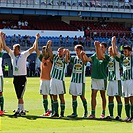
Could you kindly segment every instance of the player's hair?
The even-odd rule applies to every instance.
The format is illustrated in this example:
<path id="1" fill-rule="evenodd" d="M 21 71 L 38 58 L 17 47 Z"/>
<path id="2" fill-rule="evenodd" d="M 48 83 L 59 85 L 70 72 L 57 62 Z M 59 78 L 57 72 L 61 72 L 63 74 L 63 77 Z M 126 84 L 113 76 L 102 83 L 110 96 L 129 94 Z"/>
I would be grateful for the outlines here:
<path id="1" fill-rule="evenodd" d="M 58 50 L 63 49 L 65 48 L 63 47 L 59 47 Z"/>
<path id="2" fill-rule="evenodd" d="M 105 42 L 101 42 L 101 46 L 102 45 L 106 48 L 107 48 L 107 44 Z"/>
<path id="3" fill-rule="evenodd" d="M 18 50 L 20 50 L 20 44 L 14 44 L 13 47 L 14 50 L 17 46 Z"/>
<path id="4" fill-rule="evenodd" d="M 43 45 L 42 50 L 46 48 L 46 46 L 44 46 Z"/>
<path id="5" fill-rule="evenodd" d="M 124 50 L 127 49 L 128 51 L 132 51 L 132 49 L 129 45 L 125 45 L 123 48 Z"/>
<path id="6" fill-rule="evenodd" d="M 78 44 L 73 48 L 77 49 L 75 48 L 82 50 L 83 50 L 83 46 L 79 44 Z"/>

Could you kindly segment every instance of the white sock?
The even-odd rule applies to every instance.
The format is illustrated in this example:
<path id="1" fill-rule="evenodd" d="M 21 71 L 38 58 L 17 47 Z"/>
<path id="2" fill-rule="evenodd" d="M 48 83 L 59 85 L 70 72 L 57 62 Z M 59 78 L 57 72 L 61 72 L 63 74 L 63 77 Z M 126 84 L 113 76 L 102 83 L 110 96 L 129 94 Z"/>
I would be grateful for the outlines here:
<path id="1" fill-rule="evenodd" d="M 18 111 L 23 111 L 24 109 L 24 105 L 22 104 L 18 104 Z"/>

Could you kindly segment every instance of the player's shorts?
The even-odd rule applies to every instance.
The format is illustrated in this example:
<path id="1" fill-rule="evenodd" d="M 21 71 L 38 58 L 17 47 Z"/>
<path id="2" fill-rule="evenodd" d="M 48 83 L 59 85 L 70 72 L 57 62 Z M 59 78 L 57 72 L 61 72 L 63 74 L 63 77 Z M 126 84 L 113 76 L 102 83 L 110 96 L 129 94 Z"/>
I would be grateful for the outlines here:
<path id="1" fill-rule="evenodd" d="M 49 95 L 50 93 L 50 80 L 40 80 L 40 94 L 43 95 Z"/>
<path id="2" fill-rule="evenodd" d="M 91 88 L 95 90 L 106 90 L 107 86 L 107 80 L 101 79 L 96 79 L 92 78 L 91 84 Z"/>
<path id="3" fill-rule="evenodd" d="M 0 76 L 0 92 L 3 92 L 3 76 Z"/>
<path id="4" fill-rule="evenodd" d="M 69 93 L 74 96 L 79 96 L 83 95 L 84 97 L 85 89 L 85 83 L 77 83 L 71 82 L 69 90 Z"/>
<path id="5" fill-rule="evenodd" d="M 65 94 L 66 92 L 65 88 L 65 84 L 64 81 L 52 78 L 50 81 L 50 94 L 57 95 L 61 94 Z"/>
<path id="6" fill-rule="evenodd" d="M 122 84 L 121 80 L 117 80 L 113 81 L 109 81 L 108 86 L 107 95 L 110 96 L 122 96 Z"/>
<path id="7" fill-rule="evenodd" d="M 122 96 L 124 97 L 128 97 L 133 96 L 133 79 L 131 80 L 127 80 L 123 81 L 122 92 Z"/>
<path id="8" fill-rule="evenodd" d="M 23 97 L 25 90 L 26 83 L 27 79 L 26 81 L 26 76 L 14 76 L 13 84 L 14 84 L 15 89 L 18 100 L 19 99 Z"/>

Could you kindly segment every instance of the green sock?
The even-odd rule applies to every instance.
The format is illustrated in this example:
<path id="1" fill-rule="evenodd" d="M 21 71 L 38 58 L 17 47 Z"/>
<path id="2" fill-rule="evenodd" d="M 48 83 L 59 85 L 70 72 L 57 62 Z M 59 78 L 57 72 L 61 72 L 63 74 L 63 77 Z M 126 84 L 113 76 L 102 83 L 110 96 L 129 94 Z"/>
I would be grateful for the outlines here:
<path id="1" fill-rule="evenodd" d="M 133 117 L 133 104 L 131 104 L 131 117 Z"/>
<path id="2" fill-rule="evenodd" d="M 45 110 L 45 114 L 48 110 L 48 100 L 47 99 L 43 99 L 43 105 Z"/>
<path id="3" fill-rule="evenodd" d="M 87 102 L 85 98 L 83 101 L 82 99 L 82 101 L 84 108 L 85 113 L 87 113 L 88 112 L 87 107 Z"/>
<path id="4" fill-rule="evenodd" d="M 64 115 L 65 107 L 65 103 L 61 103 L 60 105 L 61 111 L 61 115 Z"/>
<path id="5" fill-rule="evenodd" d="M 113 116 L 113 112 L 114 104 L 113 102 L 111 103 L 109 103 L 108 106 L 110 116 Z"/>
<path id="6" fill-rule="evenodd" d="M 126 115 L 129 119 L 130 117 L 130 104 L 125 104 L 125 107 Z"/>
<path id="7" fill-rule="evenodd" d="M 58 113 L 58 101 L 54 101 L 53 104 L 54 105 L 54 109 L 55 113 L 59 114 Z"/>
<path id="8" fill-rule="evenodd" d="M 74 100 L 72 104 L 73 108 L 73 113 L 76 114 L 77 114 L 77 100 Z"/>
<path id="9" fill-rule="evenodd" d="M 3 96 L 0 96 L 0 103 L 1 111 L 3 111 L 4 107 L 4 100 Z"/>
<path id="10" fill-rule="evenodd" d="M 51 100 L 51 104 L 52 114 L 54 114 L 54 109 L 53 100 Z"/>
<path id="11" fill-rule="evenodd" d="M 105 110 L 104 111 L 103 109 L 102 114 L 105 115 Z"/>
<path id="12" fill-rule="evenodd" d="M 121 103 L 117 105 L 118 116 L 120 116 L 121 118 L 122 108 L 122 103 Z"/>
<path id="13" fill-rule="evenodd" d="M 92 113 L 90 114 L 95 116 L 95 110 L 92 110 L 91 112 Z"/>

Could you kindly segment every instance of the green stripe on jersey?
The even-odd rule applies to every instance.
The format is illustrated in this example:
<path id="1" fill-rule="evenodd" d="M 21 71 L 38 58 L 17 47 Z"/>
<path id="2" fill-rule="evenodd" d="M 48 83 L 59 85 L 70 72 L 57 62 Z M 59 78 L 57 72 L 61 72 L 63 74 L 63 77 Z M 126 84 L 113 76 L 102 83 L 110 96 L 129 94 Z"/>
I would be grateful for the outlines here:
<path id="1" fill-rule="evenodd" d="M 122 62 L 123 68 L 123 80 L 128 80 L 133 79 L 133 77 L 132 73 L 133 73 L 132 71 L 133 67 L 132 69 L 133 65 L 132 60 L 132 56 L 130 57 L 126 57 L 123 55 L 121 55 Z"/>
<path id="2" fill-rule="evenodd" d="M 71 78 L 71 82 L 78 83 L 85 83 L 85 73 L 86 65 L 84 64 L 83 63 L 81 59 L 79 58 L 77 57 L 79 56 L 72 56 L 70 59 L 70 63 L 74 64 L 73 65 L 73 68 Z"/>
<path id="3" fill-rule="evenodd" d="M 116 59 L 115 59 L 111 57 L 110 56 L 110 60 L 108 64 L 108 80 L 111 81 L 116 80 L 120 80 L 120 64 L 117 60 L 116 62 Z"/>
<path id="4" fill-rule="evenodd" d="M 60 80 L 64 80 L 65 75 L 66 63 L 64 58 L 59 58 L 58 55 L 54 55 L 53 63 L 51 73 L 51 78 L 54 78 Z"/>

